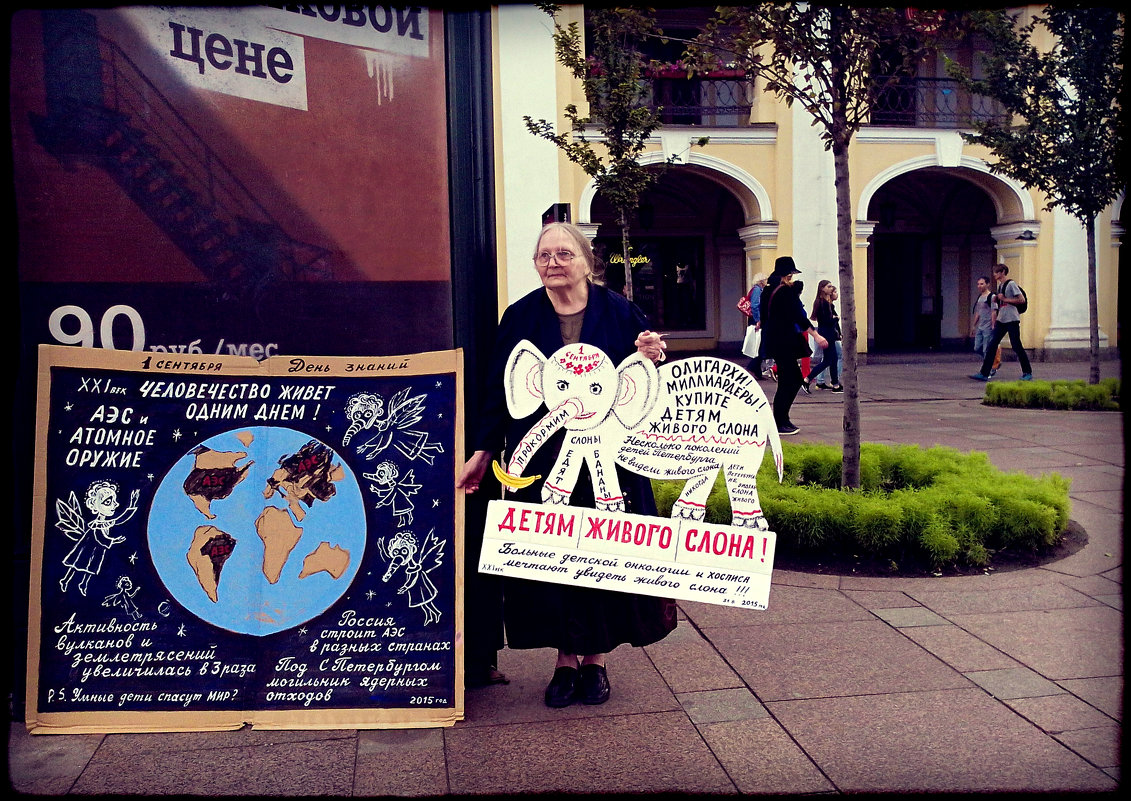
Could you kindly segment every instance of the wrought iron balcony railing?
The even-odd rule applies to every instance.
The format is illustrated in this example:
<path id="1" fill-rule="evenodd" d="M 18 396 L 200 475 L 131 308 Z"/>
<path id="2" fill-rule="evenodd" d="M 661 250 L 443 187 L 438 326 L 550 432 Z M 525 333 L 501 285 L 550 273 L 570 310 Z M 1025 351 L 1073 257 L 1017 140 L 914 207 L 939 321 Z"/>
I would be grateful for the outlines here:
<path id="1" fill-rule="evenodd" d="M 997 102 L 981 95 L 972 94 L 953 79 L 922 78 L 900 78 L 881 90 L 871 120 L 873 125 L 932 128 L 947 128 L 970 127 L 974 121 L 1006 122 L 1009 117 Z M 877 81 L 886 82 L 887 78 L 881 76 Z"/>
<path id="2" fill-rule="evenodd" d="M 726 127 L 737 127 L 747 124 L 753 104 L 753 88 L 750 82 L 743 77 L 657 77 L 650 80 L 651 98 L 650 106 L 660 109 L 661 121 L 665 124 L 678 124 Z"/>
<path id="3" fill-rule="evenodd" d="M 881 90 L 871 121 L 872 125 L 930 128 L 953 128 L 970 127 L 974 121 L 1007 122 L 1008 116 L 999 103 L 984 96 L 972 94 L 954 80 L 941 78 L 901 78 Z M 748 124 L 754 101 L 754 87 L 745 77 L 722 77 L 698 76 L 689 78 L 681 74 L 673 77 L 662 76 L 651 78 L 646 85 L 650 91 L 649 104 L 654 108 L 660 108 L 661 121 L 665 124 L 740 127 Z M 878 80 L 885 83 L 888 79 L 882 76 Z"/>

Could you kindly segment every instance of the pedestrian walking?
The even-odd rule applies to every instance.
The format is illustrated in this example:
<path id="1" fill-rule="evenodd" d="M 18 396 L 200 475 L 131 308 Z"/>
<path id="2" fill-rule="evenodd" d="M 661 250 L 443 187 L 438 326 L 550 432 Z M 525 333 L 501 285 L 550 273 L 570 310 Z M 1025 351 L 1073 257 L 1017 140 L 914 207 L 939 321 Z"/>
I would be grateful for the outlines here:
<path id="1" fill-rule="evenodd" d="M 789 420 L 791 405 L 802 385 L 803 378 L 798 360 L 810 353 L 808 338 L 813 327 L 793 287 L 794 276 L 800 274 L 791 256 L 777 258 L 773 272 L 762 297 L 763 340 L 768 340 L 767 353 L 775 360 L 778 370 L 778 383 L 773 402 L 774 419 L 780 435 L 787 436 L 798 433 L 800 429 Z M 827 341 L 819 332 L 812 335 L 822 347 L 827 347 Z"/>
<path id="2" fill-rule="evenodd" d="M 832 382 L 829 387 L 833 393 L 842 393 L 843 389 L 839 381 L 839 343 L 841 339 L 841 332 L 838 314 L 835 307 L 835 301 L 838 297 L 837 289 L 829 280 L 823 280 L 819 283 L 809 319 L 816 320 L 816 331 L 827 340 L 828 344 L 821 352 L 822 358 L 805 379 L 802 389 L 808 393 L 814 377 L 828 370 Z"/>
<path id="3" fill-rule="evenodd" d="M 996 297 L 998 308 L 992 334 L 979 372 L 969 375 L 973 379 L 983 381 L 990 379 L 995 352 L 1005 336 L 1009 336 L 1011 345 L 1019 361 L 1022 373 L 1021 380 L 1026 381 L 1032 380 L 1032 369 L 1020 335 L 1020 311 L 1027 306 L 1027 297 L 1015 280 L 1008 278 L 1009 269 L 1007 265 L 999 263 L 994 267 L 993 272 L 997 287 Z"/>

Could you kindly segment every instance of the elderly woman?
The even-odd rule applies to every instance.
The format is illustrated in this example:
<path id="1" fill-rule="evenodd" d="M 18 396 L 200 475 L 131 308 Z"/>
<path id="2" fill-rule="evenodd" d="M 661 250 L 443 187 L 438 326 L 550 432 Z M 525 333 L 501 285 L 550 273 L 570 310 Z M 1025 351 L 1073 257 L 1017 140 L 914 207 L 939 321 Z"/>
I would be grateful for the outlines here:
<path id="1" fill-rule="evenodd" d="M 760 272 L 754 276 L 753 285 L 748 293 L 747 298 L 750 304 L 750 314 L 747 324 L 753 326 L 757 329 L 761 329 L 761 295 L 766 286 L 768 277 L 766 273 Z M 765 352 L 760 338 L 758 355 L 750 360 L 747 370 L 752 373 L 757 380 L 763 378 L 762 363 L 765 357 Z"/>
<path id="2" fill-rule="evenodd" d="M 542 228 L 534 252 L 534 264 L 543 285 L 506 308 L 500 322 L 480 410 L 476 418 L 475 449 L 456 484 L 467 492 L 476 492 L 487 476 L 491 459 L 504 451 L 504 465 L 515 446 L 547 410 L 543 407 L 521 421 L 509 417 L 504 394 L 504 369 L 507 358 L 519 340 L 528 339 L 547 356 L 567 344 L 584 343 L 603 350 L 616 365 L 637 351 L 656 362 L 664 360 L 666 344 L 651 330 L 642 310 L 603 286 L 597 272 L 598 261 L 586 236 L 570 223 L 552 223 Z M 588 704 L 602 704 L 611 694 L 605 663 L 607 653 L 623 643 L 641 647 L 663 639 L 676 625 L 676 605 L 667 599 L 535 581 L 508 578 L 504 580 L 503 612 L 508 646 L 516 649 L 553 648 L 558 652 L 553 676 L 544 694 L 547 706 L 564 707 L 578 700 Z M 629 513 L 656 515 L 655 503 L 648 480 L 617 468 Z M 526 471 L 528 475 L 548 475 L 566 433 L 560 429 L 534 456 Z M 584 465 L 570 501 L 574 505 L 594 507 L 592 484 Z M 541 498 L 541 480 L 518 492 L 516 500 L 538 503 Z"/>

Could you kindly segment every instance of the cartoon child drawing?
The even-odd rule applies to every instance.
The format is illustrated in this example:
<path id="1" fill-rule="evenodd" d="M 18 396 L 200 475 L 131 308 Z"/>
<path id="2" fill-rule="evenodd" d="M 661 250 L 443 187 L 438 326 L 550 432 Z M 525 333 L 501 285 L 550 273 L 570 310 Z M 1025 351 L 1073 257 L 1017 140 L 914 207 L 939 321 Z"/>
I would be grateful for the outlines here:
<path id="1" fill-rule="evenodd" d="M 373 473 L 362 473 L 363 477 L 372 482 L 368 489 L 378 497 L 375 508 L 391 506 L 398 527 L 412 525 L 414 506 L 410 497 L 416 494 L 422 485 L 415 483 L 414 471 L 409 469 L 401 481 L 398 467 L 392 462 L 387 460 L 380 463 Z"/>
<path id="2" fill-rule="evenodd" d="M 424 613 L 424 625 L 440 620 L 441 612 L 432 604 L 437 595 L 437 588 L 428 576 L 430 572 L 440 566 L 443 555 L 443 541 L 433 538 L 434 528 L 425 539 L 424 546 L 417 557 L 418 545 L 415 537 L 410 531 L 401 531 L 394 535 L 386 548 L 383 537 L 377 540 L 377 547 L 382 556 L 390 561 L 382 580 L 387 583 L 398 567 L 404 566 L 405 583 L 397 590 L 398 594 L 407 594 L 409 608 L 421 608 Z M 425 570 L 424 562 L 434 554 L 434 562 Z"/>
<path id="3" fill-rule="evenodd" d="M 86 595 L 90 578 L 100 572 L 107 549 L 124 541 L 125 537 L 111 536 L 110 531 L 116 526 L 127 522 L 137 510 L 138 490 L 132 491 L 127 508 L 115 517 L 119 504 L 117 483 L 107 480 L 96 480 L 87 489 L 84 500 L 88 510 L 94 515 L 94 519 L 86 524 L 76 494 L 72 491 L 66 501 L 56 500 L 57 527 L 76 544 L 64 558 L 62 563 L 68 568 L 60 583 L 61 589 L 66 592 L 76 571 L 82 574 L 78 587 L 80 594 Z"/>
<path id="4" fill-rule="evenodd" d="M 341 442 L 345 447 L 359 432 L 372 430 L 374 434 L 356 448 L 356 452 L 368 460 L 373 459 L 391 445 L 410 459 L 421 459 L 432 465 L 436 455 L 444 452 L 442 443 L 429 442 L 429 433 L 411 428 L 422 420 L 427 393 L 409 397 L 410 388 L 406 388 L 391 396 L 387 409 L 384 399 L 375 393 L 358 393 L 350 397 L 344 410 L 347 417 L 351 422 Z"/>
<path id="5" fill-rule="evenodd" d="M 140 589 L 134 587 L 130 578 L 126 576 L 121 576 L 116 584 L 118 592 L 105 597 L 102 606 L 107 607 L 119 607 L 134 620 L 140 619 L 142 615 L 133 599 Z"/>

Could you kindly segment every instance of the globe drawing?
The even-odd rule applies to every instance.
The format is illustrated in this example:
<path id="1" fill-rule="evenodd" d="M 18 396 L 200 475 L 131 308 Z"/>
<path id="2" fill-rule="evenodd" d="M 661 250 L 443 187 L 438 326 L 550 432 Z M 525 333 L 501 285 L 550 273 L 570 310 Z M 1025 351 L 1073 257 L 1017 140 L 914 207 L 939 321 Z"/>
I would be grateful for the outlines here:
<path id="1" fill-rule="evenodd" d="M 300 625 L 325 611 L 348 590 L 363 560 L 366 537 L 366 521 L 361 489 L 352 470 L 333 449 L 306 434 L 285 427 L 247 426 L 221 433 L 193 446 L 165 475 L 155 494 L 148 521 L 148 544 L 154 565 L 168 592 L 189 612 L 218 627 L 247 635 L 266 636 Z M 321 468 L 320 483 L 310 481 L 312 467 Z"/>

